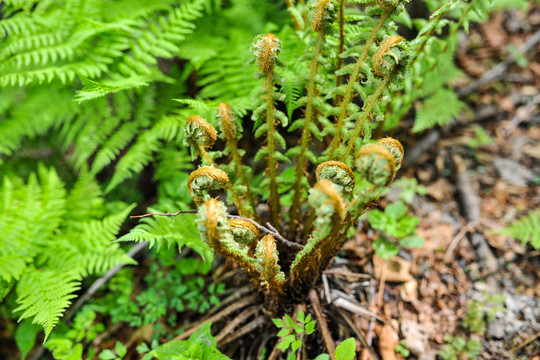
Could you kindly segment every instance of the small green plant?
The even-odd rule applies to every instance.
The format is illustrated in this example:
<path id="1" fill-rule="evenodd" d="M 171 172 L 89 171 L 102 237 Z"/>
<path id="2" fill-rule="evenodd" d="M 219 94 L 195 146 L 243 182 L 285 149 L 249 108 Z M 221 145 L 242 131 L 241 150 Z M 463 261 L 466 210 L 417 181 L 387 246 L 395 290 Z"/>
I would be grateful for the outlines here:
<path id="1" fill-rule="evenodd" d="M 385 191 L 384 191 L 382 195 L 387 195 L 391 192 L 395 191 L 398 192 L 398 198 L 402 200 L 408 204 L 412 204 L 414 200 L 415 194 L 424 195 L 427 193 L 427 188 L 419 184 L 415 178 L 400 178 L 393 182 L 391 186 Z"/>
<path id="2" fill-rule="evenodd" d="M 483 301 L 472 300 L 468 307 L 463 323 L 463 326 L 469 329 L 476 334 L 483 335 L 486 330 L 486 324 L 494 320 L 497 313 L 502 312 L 506 310 L 504 306 L 505 302 L 505 296 L 501 294 L 496 294 L 489 296 L 485 293 Z"/>
<path id="3" fill-rule="evenodd" d="M 294 322 L 290 316 L 286 314 L 283 319 L 272 319 L 277 328 L 281 329 L 276 336 L 280 338 L 278 346 L 278 349 L 288 353 L 287 359 L 292 360 L 296 358 L 296 353 L 301 350 L 301 347 L 307 335 L 311 335 L 315 330 L 316 321 L 311 319 L 311 314 L 306 315 L 300 308 L 297 314 L 297 322 Z"/>
<path id="4" fill-rule="evenodd" d="M 407 347 L 406 348 L 407 344 L 405 340 L 403 340 L 399 342 L 399 344 L 395 347 L 394 351 L 399 354 L 406 358 L 409 357 L 410 353 L 410 351 Z"/>
<path id="5" fill-rule="evenodd" d="M 494 140 L 490 137 L 482 127 L 478 125 L 475 125 L 471 127 L 475 134 L 475 137 L 471 139 L 466 143 L 469 147 L 474 149 L 483 146 L 490 145 L 492 144 Z"/>
<path id="6" fill-rule="evenodd" d="M 445 360 L 471 360 L 476 359 L 482 348 L 482 345 L 476 340 L 467 340 L 461 337 L 455 337 L 447 333 L 444 337 L 446 344 L 442 346 L 441 350 L 438 352 L 438 356 Z"/>
<path id="7" fill-rule="evenodd" d="M 51 350 L 53 356 L 55 360 L 78 360 L 82 358 L 84 349 L 84 344 L 89 343 L 97 337 L 97 335 L 105 331 L 105 326 L 101 323 L 96 323 L 97 313 L 89 306 L 85 306 L 82 310 L 78 312 L 74 319 L 73 325 L 69 328 L 62 322 L 58 329 L 53 333 L 51 337 L 44 345 L 47 349 Z M 93 358 L 95 354 L 95 350 L 90 347 L 87 353 L 88 358 Z"/>
<path id="8" fill-rule="evenodd" d="M 373 243 L 373 247 L 377 255 L 382 258 L 387 259 L 398 254 L 399 246 L 410 248 L 415 248 L 420 247 L 424 244 L 424 240 L 417 234 L 414 231 L 419 222 L 419 218 L 414 216 L 407 216 L 407 207 L 404 202 L 400 201 L 387 205 L 383 212 L 377 209 L 372 210 L 369 214 L 368 219 L 373 228 L 379 230 L 381 234 Z"/>
<path id="9" fill-rule="evenodd" d="M 215 337 L 212 336 L 210 331 L 211 323 L 208 322 L 185 341 L 172 341 L 165 344 L 150 352 L 153 356 L 159 360 L 172 360 L 187 359 L 210 360 L 231 360 L 226 356 L 224 355 L 216 349 L 217 342 Z"/>
<path id="10" fill-rule="evenodd" d="M 518 219 L 511 225 L 503 229 L 494 231 L 494 233 L 510 236 L 517 240 L 521 241 L 522 245 L 529 243 L 536 249 L 540 249 L 540 211 L 530 211 L 528 215 L 523 216 Z"/>
<path id="11" fill-rule="evenodd" d="M 129 272 L 121 272 L 109 283 L 109 293 L 97 301 L 92 305 L 96 310 L 105 315 L 110 315 L 113 323 L 125 322 L 133 327 L 139 327 L 146 324 L 155 324 L 153 336 L 156 340 L 164 336 L 170 336 L 161 324 L 162 320 L 166 322 L 168 326 L 177 326 L 179 315 L 186 311 L 194 311 L 202 314 L 211 307 L 219 304 L 218 296 L 226 290 L 224 284 L 208 284 L 203 277 L 210 269 L 209 264 L 193 257 L 184 257 L 178 260 L 175 248 L 162 250 L 158 255 L 151 255 L 152 261 L 149 265 L 149 273 L 143 278 L 147 288 L 138 295 L 133 296 L 133 282 Z"/>
<path id="12" fill-rule="evenodd" d="M 114 351 L 110 349 L 106 349 L 100 352 L 101 353 L 97 356 L 101 360 L 120 360 L 124 358 L 124 357 L 127 353 L 127 349 L 124 344 L 119 341 L 116 341 L 114 349 Z"/>

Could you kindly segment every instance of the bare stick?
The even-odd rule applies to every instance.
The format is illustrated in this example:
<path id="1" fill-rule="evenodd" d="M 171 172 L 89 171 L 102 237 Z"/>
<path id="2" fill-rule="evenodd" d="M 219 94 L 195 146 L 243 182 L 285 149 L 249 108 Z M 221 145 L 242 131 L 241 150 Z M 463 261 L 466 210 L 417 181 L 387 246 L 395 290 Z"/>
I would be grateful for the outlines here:
<path id="1" fill-rule="evenodd" d="M 197 210 L 195 209 L 193 210 L 183 210 L 173 213 L 146 213 L 148 214 L 130 216 L 131 219 L 139 218 L 143 218 L 153 216 L 176 216 L 180 214 L 187 213 L 197 213 Z"/>
<path id="2" fill-rule="evenodd" d="M 286 245 L 290 247 L 294 247 L 298 249 L 303 249 L 303 246 L 297 243 L 295 243 L 286 239 L 279 233 L 277 229 L 273 227 L 270 223 L 266 223 L 267 227 L 261 225 L 249 218 L 244 217 L 235 215 L 226 215 L 230 219 L 241 219 L 249 222 L 255 226 L 255 227 L 264 232 L 272 235 Z M 153 216 L 176 216 L 180 214 L 187 213 L 195 213 L 199 212 L 195 209 L 191 210 L 183 210 L 173 213 L 149 213 L 141 215 L 130 216 L 130 218 L 143 218 Z"/>
<path id="3" fill-rule="evenodd" d="M 343 310 L 338 308 L 339 309 L 337 309 L 339 313 L 348 325 L 353 331 L 362 344 L 368 351 L 372 359 L 377 360 L 379 360 L 379 358 L 371 346 L 369 346 L 367 341 L 365 337 L 355 324 L 351 321 L 347 315 Z"/>
<path id="4" fill-rule="evenodd" d="M 506 59 L 502 62 L 490 70 L 485 73 L 478 79 L 466 87 L 458 91 L 458 94 L 462 97 L 467 96 L 479 87 L 489 82 L 499 79 L 505 72 L 509 65 L 513 64 L 516 60 L 517 56 L 522 55 L 536 45 L 540 40 L 540 30 L 531 35 L 524 44 L 518 48 L 517 54 L 512 54 Z"/>
<path id="5" fill-rule="evenodd" d="M 326 348 L 329 353 L 331 359 L 334 360 L 335 358 L 335 345 L 331 335 L 329 331 L 327 322 L 326 317 L 323 312 L 318 295 L 315 289 L 311 289 L 309 293 L 309 298 L 315 312 L 317 320 L 317 324 L 321 331 Z"/>
<path id="6" fill-rule="evenodd" d="M 535 107 L 540 104 L 540 94 L 537 94 L 532 100 L 531 102 L 526 105 L 522 108 L 518 109 L 517 113 L 506 127 L 505 126 L 504 133 L 508 135 L 513 132 L 517 127 L 522 122 L 529 116 L 531 116 Z"/>
<path id="7" fill-rule="evenodd" d="M 453 253 L 455 249 L 460 242 L 465 236 L 466 234 L 475 228 L 476 224 L 475 222 L 469 222 L 463 227 L 453 239 L 446 251 L 445 256 L 445 260 L 449 262 L 452 258 Z"/>
<path id="8" fill-rule="evenodd" d="M 222 343 L 225 338 L 240 324 L 246 320 L 253 315 L 257 313 L 258 309 L 258 306 L 253 306 L 243 311 L 230 322 L 216 335 L 216 339 L 217 343 Z"/>
<path id="9" fill-rule="evenodd" d="M 253 304 L 257 297 L 258 296 L 254 295 L 245 298 L 235 303 L 224 309 L 215 315 L 201 321 L 199 323 L 188 330 L 172 339 L 173 340 L 184 340 L 186 339 L 195 332 L 202 327 L 205 323 L 210 322 L 214 323 L 218 321 L 236 311 L 243 308 L 248 305 Z"/>
<path id="10" fill-rule="evenodd" d="M 262 325 L 267 321 L 266 316 L 262 315 L 261 315 L 236 332 L 230 336 L 225 338 L 219 345 L 219 346 L 223 346 L 229 343 L 246 334 L 251 332 Z"/>

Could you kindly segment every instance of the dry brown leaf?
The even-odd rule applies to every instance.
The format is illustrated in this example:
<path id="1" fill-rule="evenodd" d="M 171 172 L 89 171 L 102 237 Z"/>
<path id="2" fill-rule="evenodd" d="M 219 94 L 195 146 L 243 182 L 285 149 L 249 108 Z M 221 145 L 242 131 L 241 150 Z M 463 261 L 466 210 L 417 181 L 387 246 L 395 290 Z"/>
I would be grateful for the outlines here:
<path id="1" fill-rule="evenodd" d="M 375 255 L 373 258 L 374 274 L 376 279 L 380 280 L 381 274 L 385 266 L 386 268 L 385 280 L 388 282 L 404 282 L 414 279 L 410 273 L 410 269 L 411 265 L 410 262 L 397 256 L 395 256 L 387 260 L 385 260 Z"/>
<path id="2" fill-rule="evenodd" d="M 396 358 L 395 349 L 399 342 L 399 336 L 390 325 L 386 324 L 374 327 L 378 336 L 379 344 L 379 350 L 382 360 L 395 360 Z"/>
<path id="3" fill-rule="evenodd" d="M 439 179 L 430 185 L 426 187 L 428 195 L 432 197 L 439 202 L 447 199 L 451 198 L 452 194 L 451 188 L 447 180 L 443 178 L 439 178 Z"/>
<path id="4" fill-rule="evenodd" d="M 400 295 L 403 300 L 407 302 L 413 302 L 413 303 L 418 301 L 418 282 L 414 279 L 407 281 L 401 286 L 400 293 Z"/>

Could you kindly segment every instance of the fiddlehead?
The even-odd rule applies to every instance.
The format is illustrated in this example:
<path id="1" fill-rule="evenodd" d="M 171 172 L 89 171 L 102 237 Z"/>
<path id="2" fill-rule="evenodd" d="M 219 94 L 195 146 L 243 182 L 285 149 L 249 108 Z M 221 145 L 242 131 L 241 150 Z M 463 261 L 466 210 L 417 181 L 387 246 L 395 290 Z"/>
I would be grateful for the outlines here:
<path id="1" fill-rule="evenodd" d="M 318 32 L 325 30 L 329 26 L 335 21 L 337 12 L 337 5 L 335 0 L 319 0 L 310 5 L 313 9 L 313 14 L 311 26 L 313 31 Z"/>
<path id="2" fill-rule="evenodd" d="M 327 179 L 336 185 L 343 189 L 343 191 L 345 198 L 349 198 L 354 188 L 355 183 L 355 179 L 354 174 L 349 166 L 342 162 L 332 160 L 321 163 L 316 170 L 316 176 L 318 181 L 323 179 Z"/>
<path id="3" fill-rule="evenodd" d="M 285 127 L 287 119 L 285 116 L 277 116 L 281 113 L 275 109 L 274 102 L 274 70 L 279 52 L 281 51 L 282 43 L 276 36 L 270 33 L 265 35 L 260 35 L 256 37 L 251 48 L 252 53 L 255 55 L 257 66 L 264 76 L 264 104 L 259 108 L 264 111 L 265 117 L 265 124 L 259 127 L 258 132 L 266 131 L 267 148 L 259 150 L 259 154 L 266 153 L 269 182 L 269 208 L 272 221 L 278 230 L 281 226 L 280 219 L 281 218 L 277 179 L 277 172 L 278 162 L 276 156 L 276 139 L 281 137 L 276 131 L 275 117 L 279 118 Z M 253 115 L 256 121 L 258 120 L 255 115 L 260 109 L 256 109 Z M 257 131 L 255 135 L 257 138 Z"/>
<path id="4" fill-rule="evenodd" d="M 404 149 L 402 145 L 399 141 L 395 139 L 390 137 L 386 137 L 378 140 L 377 142 L 385 148 L 391 153 L 394 158 L 396 166 L 397 171 L 401 166 L 404 154 Z"/>
<path id="5" fill-rule="evenodd" d="M 234 241 L 227 217 L 227 212 L 225 204 L 215 199 L 211 198 L 200 207 L 198 213 L 198 230 L 203 240 L 217 253 L 232 260 L 247 272 L 251 276 L 255 278 L 259 278 L 259 272 L 255 269 L 256 261 L 248 255 L 248 247 L 241 248 L 240 244 Z"/>
<path id="6" fill-rule="evenodd" d="M 260 237 L 260 233 L 256 227 L 249 221 L 242 219 L 229 219 L 229 227 L 235 241 L 240 244 L 247 247 L 249 250 L 249 254 L 253 256 L 259 237 Z"/>
<path id="7" fill-rule="evenodd" d="M 189 193 L 196 205 L 200 205 L 210 199 L 209 191 L 215 190 L 224 189 L 229 182 L 229 177 L 224 171 L 210 166 L 204 166 L 192 172 L 189 177 L 187 184 Z"/>
<path id="8" fill-rule="evenodd" d="M 251 48 L 251 52 L 255 55 L 256 59 L 257 66 L 263 74 L 272 74 L 277 61 L 277 57 L 280 52 L 282 48 L 282 42 L 273 34 L 269 33 L 264 35 L 258 35 L 254 40 L 254 42 Z"/>
<path id="9" fill-rule="evenodd" d="M 373 70 L 378 76 L 385 77 L 401 72 L 404 72 L 407 68 L 410 57 L 410 48 L 407 41 L 402 36 L 390 36 L 383 41 L 373 58 Z"/>
<path id="10" fill-rule="evenodd" d="M 396 162 L 393 155 L 384 146 L 377 144 L 369 144 L 362 147 L 358 153 L 356 161 L 356 166 L 361 176 L 362 176 L 371 183 L 378 186 L 388 186 L 393 181 L 396 171 Z"/>
<path id="11" fill-rule="evenodd" d="M 213 161 L 206 151 L 206 149 L 212 147 L 217 139 L 217 133 L 213 126 L 203 118 L 197 115 L 193 116 L 189 116 L 184 127 L 184 144 L 190 147 L 193 159 L 195 158 L 197 153 L 200 153 L 201 157 L 206 160 L 211 165 Z"/>
<path id="12" fill-rule="evenodd" d="M 260 274 L 261 285 L 268 291 L 276 295 L 280 295 L 283 291 L 283 285 L 285 281 L 285 275 L 281 270 L 278 264 L 278 253 L 274 237 L 271 235 L 265 235 L 259 242 L 256 249 L 255 256 L 257 263 L 256 269 Z"/>
<path id="13" fill-rule="evenodd" d="M 399 36 L 390 36 L 383 41 L 373 58 L 373 68 L 376 75 L 384 77 L 373 94 L 369 99 L 367 103 L 364 107 L 364 110 L 356 125 L 356 128 L 348 141 L 347 149 L 345 153 L 345 158 L 348 159 L 352 154 L 362 130 L 364 124 L 371 115 L 373 110 L 385 91 L 392 82 L 392 81 L 402 79 L 408 71 L 408 66 L 411 54 L 408 42 L 403 38 Z"/>
<path id="14" fill-rule="evenodd" d="M 335 1 L 331 0 L 318 0 L 312 5 L 313 9 L 312 30 L 318 32 L 316 43 L 312 55 L 310 66 L 309 80 L 307 90 L 307 96 L 302 135 L 300 141 L 300 150 L 295 171 L 295 183 L 293 187 L 293 199 L 289 214 L 290 218 L 290 224 L 292 237 L 296 237 L 297 224 L 301 209 L 301 199 L 304 192 L 303 182 L 306 165 L 311 129 L 311 124 L 312 120 L 315 116 L 314 103 L 317 91 L 316 81 L 319 65 L 320 57 L 324 40 L 327 30 L 334 21 L 336 17 L 337 5 Z"/>

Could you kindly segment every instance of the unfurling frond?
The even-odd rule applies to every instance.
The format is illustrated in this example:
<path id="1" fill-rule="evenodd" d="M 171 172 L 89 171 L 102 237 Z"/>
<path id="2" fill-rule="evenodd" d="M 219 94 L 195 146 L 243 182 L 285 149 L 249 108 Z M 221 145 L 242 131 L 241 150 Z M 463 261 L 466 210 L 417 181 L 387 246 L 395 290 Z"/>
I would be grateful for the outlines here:
<path id="1" fill-rule="evenodd" d="M 328 179 L 333 183 L 343 188 L 343 192 L 349 196 L 353 190 L 355 183 L 355 179 L 354 174 L 349 166 L 342 162 L 332 160 L 321 163 L 316 170 L 316 175 L 318 182 L 322 179 Z"/>
<path id="2" fill-rule="evenodd" d="M 218 111 L 217 118 L 220 130 L 224 134 L 225 138 L 231 140 L 235 140 L 237 131 L 236 126 L 234 120 L 234 116 L 232 108 L 229 104 L 225 103 L 220 103 L 218 107 Z"/>
<path id="3" fill-rule="evenodd" d="M 209 166 L 205 166 L 193 171 L 190 175 L 187 182 L 188 190 L 195 203 L 199 205 L 206 201 L 210 198 L 209 191 L 223 189 L 229 181 L 228 174 L 219 169 Z"/>
<path id="4" fill-rule="evenodd" d="M 259 274 L 256 268 L 256 261 L 248 255 L 248 248 L 242 248 L 233 238 L 227 217 L 227 212 L 225 204 L 215 199 L 210 199 L 199 207 L 198 216 L 198 229 L 204 241 L 217 253 L 232 260 L 245 270 L 248 274 L 254 278 L 258 278 Z"/>
<path id="5" fill-rule="evenodd" d="M 250 253 L 253 254 L 259 238 L 260 234 L 257 228 L 249 221 L 242 219 L 229 219 L 229 226 L 234 239 L 238 243 L 247 247 L 250 249 Z"/>
<path id="6" fill-rule="evenodd" d="M 319 275 L 319 270 L 325 267 L 333 256 L 340 245 L 341 238 L 337 236 L 339 231 L 342 227 L 342 223 L 345 213 L 345 206 L 339 191 L 331 181 L 326 179 L 322 179 L 316 183 L 310 192 L 309 202 L 316 214 L 316 219 L 314 223 L 315 230 L 305 246 L 297 255 L 291 267 L 291 279 L 294 287 L 301 287 L 315 281 Z"/>
<path id="7" fill-rule="evenodd" d="M 379 76 L 384 77 L 406 71 L 410 58 L 410 51 L 408 43 L 402 36 L 390 36 L 383 41 L 373 58 L 373 71 Z"/>
<path id="8" fill-rule="evenodd" d="M 387 186 L 393 181 L 396 171 L 396 163 L 392 154 L 383 146 L 376 144 L 369 144 L 362 147 L 358 153 L 358 156 L 356 162 L 357 169 L 363 177 L 373 184 L 380 186 Z"/>
<path id="9" fill-rule="evenodd" d="M 262 73 L 267 74 L 272 73 L 274 69 L 276 63 L 277 57 L 282 47 L 282 42 L 273 34 L 269 33 L 264 35 L 258 35 L 255 39 L 251 49 L 252 53 L 255 55 L 258 68 L 259 68 Z"/>
<path id="10" fill-rule="evenodd" d="M 199 145 L 206 149 L 212 147 L 217 139 L 217 133 L 213 126 L 200 116 L 194 115 L 196 116 L 189 116 L 186 122 L 185 129 L 185 141 L 186 147 L 194 143 Z"/>
<path id="11" fill-rule="evenodd" d="M 390 137 L 382 138 L 376 141 L 385 148 L 391 153 L 394 158 L 396 165 L 396 170 L 398 170 L 401 166 L 404 154 L 404 149 L 402 145 L 399 141 L 395 139 Z"/>
<path id="12" fill-rule="evenodd" d="M 280 266 L 278 264 L 278 256 L 279 254 L 277 250 L 274 237 L 271 235 L 265 235 L 259 242 L 256 249 L 255 256 L 257 263 L 257 269 L 260 274 L 261 285 L 267 290 L 277 295 L 281 294 L 283 291 L 282 287 L 285 281 L 285 274 L 280 270 Z"/>
<path id="13" fill-rule="evenodd" d="M 313 9 L 313 16 L 311 25 L 313 31 L 319 32 L 326 29 L 329 26 L 335 21 L 338 6 L 334 0 L 315 0 L 311 6 Z"/>

